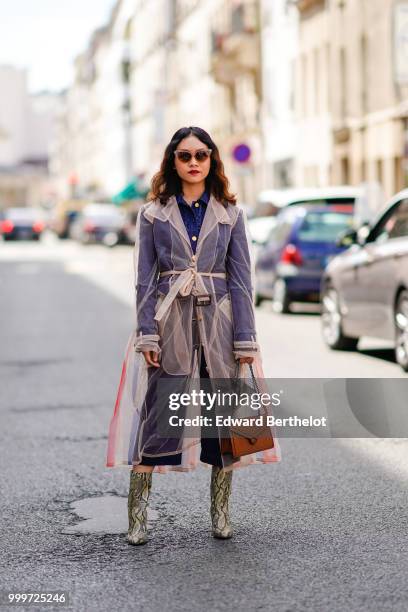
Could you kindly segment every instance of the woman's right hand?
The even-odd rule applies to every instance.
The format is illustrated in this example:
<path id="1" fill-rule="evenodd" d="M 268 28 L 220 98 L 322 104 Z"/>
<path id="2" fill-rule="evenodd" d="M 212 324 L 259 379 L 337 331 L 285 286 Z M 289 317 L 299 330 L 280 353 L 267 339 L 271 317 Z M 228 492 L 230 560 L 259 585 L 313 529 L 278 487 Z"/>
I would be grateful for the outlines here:
<path id="1" fill-rule="evenodd" d="M 159 358 L 159 353 L 156 352 L 151 350 L 152 351 L 142 351 L 146 362 L 148 366 L 159 367 L 160 367 Z"/>

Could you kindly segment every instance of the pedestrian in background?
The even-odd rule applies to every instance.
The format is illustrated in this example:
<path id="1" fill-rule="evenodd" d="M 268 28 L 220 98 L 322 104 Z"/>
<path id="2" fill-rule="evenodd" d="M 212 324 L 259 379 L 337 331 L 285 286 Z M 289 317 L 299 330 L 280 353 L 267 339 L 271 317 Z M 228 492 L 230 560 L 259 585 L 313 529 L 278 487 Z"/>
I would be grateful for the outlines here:
<path id="1" fill-rule="evenodd" d="M 137 222 L 134 256 L 136 298 L 136 325 L 127 345 L 114 413 L 110 423 L 107 466 L 132 465 L 128 502 L 129 520 L 128 541 L 134 545 L 147 542 L 147 504 L 152 483 L 152 472 L 191 471 L 201 462 L 212 466 L 210 510 L 213 536 L 225 539 L 232 535 L 229 511 L 232 469 L 255 463 L 279 462 L 279 449 L 276 443 L 273 448 L 236 459 L 221 451 L 219 436 L 197 438 L 186 435 L 163 437 L 160 424 L 168 413 L 168 402 L 160 402 L 160 384 L 170 380 L 173 389 L 188 389 L 194 379 L 231 379 L 237 374 L 236 362 L 251 364 L 257 377 L 263 377 L 261 358 L 255 330 L 253 283 L 247 227 L 243 209 L 237 206 L 235 196 L 231 194 L 218 148 L 208 133 L 199 127 L 183 127 L 175 133 L 166 148 L 160 169 L 153 177 L 148 202 L 141 209 Z"/>

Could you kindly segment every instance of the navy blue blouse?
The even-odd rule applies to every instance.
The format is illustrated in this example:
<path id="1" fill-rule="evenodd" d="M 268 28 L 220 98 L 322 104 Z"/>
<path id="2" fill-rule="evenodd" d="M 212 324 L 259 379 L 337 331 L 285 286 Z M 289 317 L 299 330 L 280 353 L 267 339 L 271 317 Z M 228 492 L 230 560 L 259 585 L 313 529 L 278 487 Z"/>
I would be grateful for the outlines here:
<path id="1" fill-rule="evenodd" d="M 210 194 L 205 190 L 198 200 L 194 200 L 190 206 L 184 199 L 181 193 L 176 196 L 176 198 L 179 208 L 182 217 L 189 237 L 193 252 L 194 254 L 196 251 L 197 241 L 209 200 Z"/>

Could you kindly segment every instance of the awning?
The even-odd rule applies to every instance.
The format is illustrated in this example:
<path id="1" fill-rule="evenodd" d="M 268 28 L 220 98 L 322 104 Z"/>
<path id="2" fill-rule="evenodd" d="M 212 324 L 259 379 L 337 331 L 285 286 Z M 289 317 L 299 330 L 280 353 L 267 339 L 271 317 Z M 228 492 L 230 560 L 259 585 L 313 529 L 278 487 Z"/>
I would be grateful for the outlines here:
<path id="1" fill-rule="evenodd" d="M 136 178 L 129 183 L 124 189 L 117 194 L 112 197 L 112 203 L 119 205 L 126 201 L 138 199 L 145 199 L 148 193 L 149 189 L 146 187 Z"/>

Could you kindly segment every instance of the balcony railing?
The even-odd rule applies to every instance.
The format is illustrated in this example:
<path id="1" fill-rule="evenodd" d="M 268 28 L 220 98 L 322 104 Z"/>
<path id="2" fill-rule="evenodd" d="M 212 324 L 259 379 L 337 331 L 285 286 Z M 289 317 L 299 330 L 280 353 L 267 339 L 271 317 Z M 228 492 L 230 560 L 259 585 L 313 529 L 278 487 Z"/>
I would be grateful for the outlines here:
<path id="1" fill-rule="evenodd" d="M 211 34 L 212 52 L 223 51 L 224 45 L 230 38 L 239 39 L 241 35 L 246 36 L 256 34 L 259 30 L 259 24 L 257 4 L 255 1 L 251 0 L 233 6 L 229 15 L 228 25 L 222 31 L 214 29 Z"/>
<path id="2" fill-rule="evenodd" d="M 233 6 L 230 12 L 228 21 L 223 30 L 214 29 L 211 33 L 212 71 L 217 81 L 230 85 L 240 73 L 249 71 L 255 74 L 259 69 L 260 64 L 259 51 L 259 35 L 258 4 L 253 0 L 247 0 Z"/>

